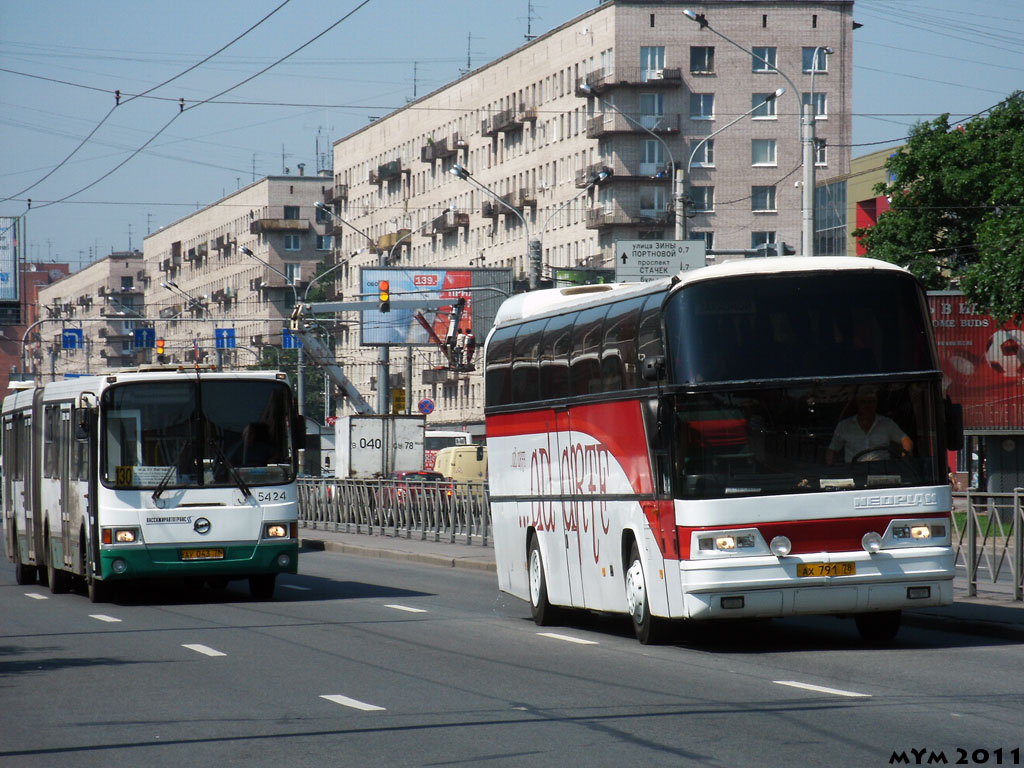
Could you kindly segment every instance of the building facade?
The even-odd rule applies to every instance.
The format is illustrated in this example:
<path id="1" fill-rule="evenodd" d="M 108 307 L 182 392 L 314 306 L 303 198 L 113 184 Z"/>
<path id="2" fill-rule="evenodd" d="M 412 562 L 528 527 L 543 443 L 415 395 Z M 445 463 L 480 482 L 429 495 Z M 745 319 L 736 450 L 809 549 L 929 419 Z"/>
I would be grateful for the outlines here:
<path id="1" fill-rule="evenodd" d="M 688 6 L 678 2 L 606 2 L 499 59 L 334 143 L 334 186 L 325 200 L 343 222 L 334 231 L 339 255 L 350 267 L 338 275 L 339 290 L 347 295 L 359 291 L 358 269 L 384 263 L 418 269 L 460 266 L 508 267 L 522 286 L 530 280 L 529 240 L 541 241 L 541 284 L 560 270 L 613 269 L 616 241 L 674 238 L 673 170 L 687 171 L 687 236 L 704 239 L 710 249 L 748 249 L 779 240 L 800 246 L 802 161 L 799 111 L 804 102 L 816 110 L 816 171 L 828 175 L 849 173 L 853 2 L 725 0 Z M 482 382 L 478 372 L 450 374 L 432 418 L 453 426 L 482 418 Z M 344 341 L 344 356 L 366 362 L 353 369 L 353 379 L 362 392 L 370 389 L 377 369 L 353 335 Z M 437 396 L 437 381 L 413 377 L 409 400 Z M 684 15 L 686 7 L 704 15 L 710 30 Z M 612 172 L 604 182 L 593 183 L 597 171 Z M 713 32 L 712 28 L 748 51 L 742 51 Z M 764 102 L 780 86 L 788 92 Z M 453 174 L 464 167 L 471 179 Z"/>

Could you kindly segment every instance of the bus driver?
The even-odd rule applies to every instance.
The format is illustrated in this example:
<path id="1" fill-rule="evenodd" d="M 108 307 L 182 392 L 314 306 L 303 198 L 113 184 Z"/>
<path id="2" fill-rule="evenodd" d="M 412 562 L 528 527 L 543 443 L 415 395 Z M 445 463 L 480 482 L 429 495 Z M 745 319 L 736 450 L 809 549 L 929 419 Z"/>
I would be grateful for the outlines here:
<path id="1" fill-rule="evenodd" d="M 844 450 L 844 463 L 887 460 L 889 457 L 889 443 L 898 443 L 902 450 L 902 455 L 909 455 L 913 447 L 913 442 L 893 420 L 883 415 L 877 414 L 877 388 L 865 385 L 858 387 L 855 398 L 857 413 L 839 422 L 826 452 L 826 464 L 834 465 L 837 451 Z"/>

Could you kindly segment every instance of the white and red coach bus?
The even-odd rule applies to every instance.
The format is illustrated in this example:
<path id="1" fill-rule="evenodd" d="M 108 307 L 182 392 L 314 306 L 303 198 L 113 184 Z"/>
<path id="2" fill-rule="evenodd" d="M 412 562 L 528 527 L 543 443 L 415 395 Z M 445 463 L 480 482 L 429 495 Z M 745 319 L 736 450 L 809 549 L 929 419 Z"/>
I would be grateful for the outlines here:
<path id="1" fill-rule="evenodd" d="M 645 284 L 591 286 L 528 292 L 505 301 L 486 344 L 486 417 L 494 540 L 500 589 L 530 601 L 536 623 L 552 623 L 564 607 L 630 614 L 640 641 L 654 642 L 668 620 L 830 614 L 853 615 L 865 640 L 890 640 L 898 630 L 901 608 L 950 604 L 954 574 L 946 445 L 958 445 L 958 410 L 944 399 L 924 293 L 909 272 L 864 258 L 787 258 L 737 260 Z"/>

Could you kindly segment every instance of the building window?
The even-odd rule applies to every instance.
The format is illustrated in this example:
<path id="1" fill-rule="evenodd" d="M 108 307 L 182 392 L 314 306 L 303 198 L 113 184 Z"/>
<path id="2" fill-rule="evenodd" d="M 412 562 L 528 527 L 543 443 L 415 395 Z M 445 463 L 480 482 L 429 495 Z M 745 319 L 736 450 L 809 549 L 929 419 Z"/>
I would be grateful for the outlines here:
<path id="1" fill-rule="evenodd" d="M 123 276 L 120 278 L 121 288 L 122 291 L 129 291 L 133 289 L 133 276 Z"/>
<path id="2" fill-rule="evenodd" d="M 284 249 L 287 251 L 297 251 L 301 250 L 301 235 L 297 234 L 286 234 L 284 237 Z"/>
<path id="3" fill-rule="evenodd" d="M 333 247 L 333 236 L 329 235 L 316 235 L 316 250 L 321 251 L 330 251 Z"/>
<path id="4" fill-rule="evenodd" d="M 693 158 L 689 165 L 692 167 L 697 167 L 712 168 L 715 166 L 714 155 L 714 139 L 709 139 L 696 147 L 693 151 Z"/>
<path id="5" fill-rule="evenodd" d="M 300 281 L 301 277 L 301 263 L 284 263 L 284 274 L 289 283 L 294 284 Z"/>
<path id="6" fill-rule="evenodd" d="M 802 47 L 802 68 L 803 72 L 815 72 L 822 73 L 827 72 L 827 54 L 823 47 Z M 817 56 L 814 55 L 817 51 Z"/>
<path id="7" fill-rule="evenodd" d="M 714 72 L 714 46 L 690 46 L 690 72 L 696 74 L 710 74 Z"/>
<path id="8" fill-rule="evenodd" d="M 815 154 L 815 166 L 827 166 L 827 145 L 825 139 L 816 139 Z"/>
<path id="9" fill-rule="evenodd" d="M 759 212 L 776 212 L 776 186 L 753 186 L 751 198 L 752 202 L 752 211 Z"/>
<path id="10" fill-rule="evenodd" d="M 753 93 L 751 107 L 755 108 L 752 114 L 752 119 L 777 119 L 777 98 L 768 99 L 773 94 L 763 93 Z"/>
<path id="11" fill-rule="evenodd" d="M 652 79 L 662 79 L 665 65 L 665 50 L 664 46 L 642 46 L 640 50 L 641 56 L 642 81 L 645 82 Z"/>
<path id="12" fill-rule="evenodd" d="M 641 217 L 652 217 L 666 210 L 666 191 L 664 187 L 643 187 L 640 192 L 640 213 Z"/>
<path id="13" fill-rule="evenodd" d="M 284 206 L 284 218 L 287 220 L 298 220 L 300 217 L 300 210 L 299 206 Z"/>
<path id="14" fill-rule="evenodd" d="M 639 96 L 640 118 L 640 123 L 648 130 L 655 130 L 664 117 L 664 94 L 660 93 L 641 93 Z"/>
<path id="15" fill-rule="evenodd" d="M 756 249 L 769 244 L 774 244 L 776 241 L 776 231 L 755 231 L 751 233 L 751 248 Z"/>
<path id="16" fill-rule="evenodd" d="M 697 120 L 710 120 L 714 119 L 714 93 L 690 93 L 690 119 Z"/>
<path id="17" fill-rule="evenodd" d="M 315 212 L 315 221 L 320 224 L 329 223 L 330 216 L 325 208 L 316 207 Z"/>
<path id="18" fill-rule="evenodd" d="M 714 186 L 691 186 L 692 211 L 701 213 L 714 211 Z"/>
<path id="19" fill-rule="evenodd" d="M 815 92 L 813 95 L 813 112 L 816 120 L 821 119 L 827 119 L 827 99 L 825 93 Z M 811 105 L 812 93 L 802 93 L 802 107 Z"/>
<path id="20" fill-rule="evenodd" d="M 690 239 L 697 240 L 703 240 L 704 242 L 706 251 L 711 251 L 714 246 L 714 232 L 710 231 L 704 232 L 690 232 Z"/>
<path id="21" fill-rule="evenodd" d="M 752 47 L 752 71 L 766 73 L 775 71 L 777 56 L 777 47 Z"/>
<path id="22" fill-rule="evenodd" d="M 759 166 L 777 166 L 776 139 L 752 139 L 752 165 Z"/>
<path id="23" fill-rule="evenodd" d="M 652 140 L 645 140 L 643 158 L 640 168 L 640 175 L 645 176 L 651 176 L 660 175 L 665 173 L 665 161 L 664 148 L 660 141 Z"/>

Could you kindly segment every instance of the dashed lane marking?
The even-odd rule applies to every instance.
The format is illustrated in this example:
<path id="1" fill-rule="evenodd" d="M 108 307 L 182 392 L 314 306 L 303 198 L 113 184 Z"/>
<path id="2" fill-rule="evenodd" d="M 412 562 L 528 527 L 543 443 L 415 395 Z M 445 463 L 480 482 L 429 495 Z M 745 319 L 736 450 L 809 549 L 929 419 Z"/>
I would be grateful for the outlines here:
<path id="1" fill-rule="evenodd" d="M 353 699 L 342 695 L 321 695 L 322 698 L 347 707 L 365 711 L 385 711 L 385 708 Z"/>
<path id="2" fill-rule="evenodd" d="M 543 637 L 584 645 L 598 645 L 599 643 L 595 641 L 587 640 L 566 635 L 557 633 L 539 632 L 538 635 Z"/>
<path id="3" fill-rule="evenodd" d="M 867 698 L 872 695 L 863 693 L 832 688 L 794 681 L 790 681 L 776 680 L 776 684 L 787 686 L 810 691 L 853 698 Z"/>
<path id="4" fill-rule="evenodd" d="M 226 656 L 227 654 L 221 652 L 202 644 L 183 644 L 182 647 L 212 657 Z"/>
<path id="5" fill-rule="evenodd" d="M 48 597 L 39 593 L 29 592 L 31 593 L 25 593 L 25 596 L 37 600 L 47 600 Z"/>
<path id="6" fill-rule="evenodd" d="M 396 604 L 386 604 L 384 607 L 396 610 L 412 613 L 427 613 L 427 610 Z"/>
<path id="7" fill-rule="evenodd" d="M 119 623 L 123 621 L 118 618 L 107 615 L 101 614 L 94 614 L 89 617 L 100 621 L 110 623 Z"/>

